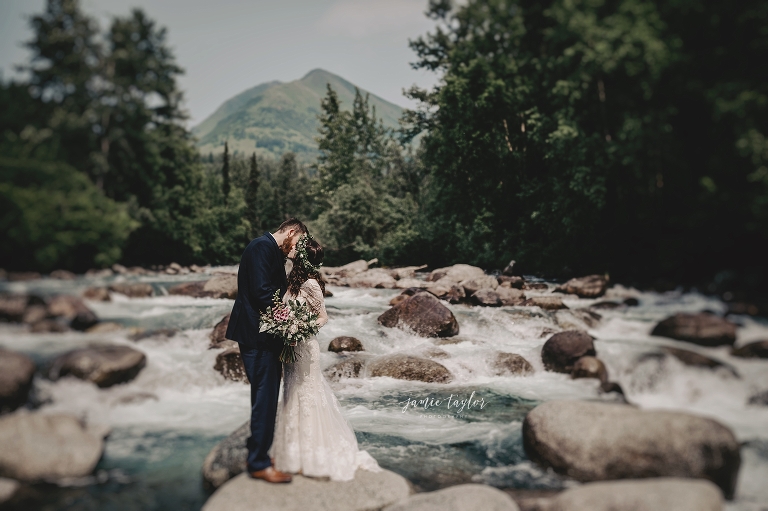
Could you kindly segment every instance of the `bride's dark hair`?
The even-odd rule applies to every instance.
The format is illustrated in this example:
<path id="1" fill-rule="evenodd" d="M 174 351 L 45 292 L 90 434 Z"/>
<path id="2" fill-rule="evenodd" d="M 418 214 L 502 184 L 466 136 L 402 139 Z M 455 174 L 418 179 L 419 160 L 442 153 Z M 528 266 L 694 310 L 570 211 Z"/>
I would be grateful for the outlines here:
<path id="1" fill-rule="evenodd" d="M 305 267 L 297 258 L 288 277 L 288 292 L 297 296 L 303 283 L 309 279 L 314 278 L 320 286 L 324 294 L 325 292 L 325 285 L 322 277 L 319 272 Z M 309 239 L 306 243 L 307 258 L 311 264 L 317 266 L 323 261 L 324 253 L 322 246 L 313 239 Z"/>

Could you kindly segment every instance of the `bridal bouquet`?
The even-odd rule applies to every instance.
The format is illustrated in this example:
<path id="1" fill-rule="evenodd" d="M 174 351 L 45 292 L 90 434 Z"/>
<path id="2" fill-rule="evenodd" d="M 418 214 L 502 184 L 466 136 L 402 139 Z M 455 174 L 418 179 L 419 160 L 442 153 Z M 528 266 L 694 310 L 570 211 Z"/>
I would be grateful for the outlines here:
<path id="1" fill-rule="evenodd" d="M 261 321 L 260 332 L 266 332 L 274 334 L 283 340 L 284 346 L 279 358 L 281 362 L 294 363 L 298 359 L 294 348 L 298 343 L 306 340 L 318 333 L 319 329 L 317 322 L 318 316 L 312 311 L 308 305 L 297 300 L 288 300 L 284 304 L 280 298 L 280 292 L 276 291 L 273 298 L 274 306 L 267 308 L 265 312 L 260 314 Z"/>

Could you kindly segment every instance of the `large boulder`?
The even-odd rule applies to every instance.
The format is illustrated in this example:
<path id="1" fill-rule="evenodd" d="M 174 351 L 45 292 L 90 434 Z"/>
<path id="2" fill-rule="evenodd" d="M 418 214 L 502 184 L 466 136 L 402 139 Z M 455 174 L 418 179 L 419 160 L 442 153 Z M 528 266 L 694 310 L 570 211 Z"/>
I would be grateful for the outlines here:
<path id="1" fill-rule="evenodd" d="M 736 339 L 736 333 L 737 325 L 723 318 L 710 313 L 679 313 L 667 318 L 656 325 L 650 335 L 666 337 L 710 347 L 722 345 L 733 345 Z"/>
<path id="2" fill-rule="evenodd" d="M 76 416 L 61 414 L 52 415 L 22 411 L 0 417 L 0 476 L 25 481 L 53 481 L 90 475 L 104 452 L 104 438 L 108 432 L 106 428 L 83 424 Z"/>
<path id="3" fill-rule="evenodd" d="M 498 293 L 491 289 L 480 289 L 475 292 L 471 295 L 471 299 L 472 303 L 482 306 L 491 306 L 493 307 L 502 305 L 501 299 Z"/>
<path id="4" fill-rule="evenodd" d="M 485 272 L 480 268 L 464 264 L 457 264 L 452 266 L 438 269 L 431 272 L 427 278 L 427 281 L 432 282 L 437 282 L 445 279 L 444 282 L 449 282 L 457 284 L 461 282 L 476 278 L 481 278 L 485 276 Z"/>
<path id="5" fill-rule="evenodd" d="M 248 449 L 246 443 L 251 433 L 249 420 L 230 435 L 219 442 L 209 453 L 204 460 L 202 470 L 203 483 L 206 489 L 214 490 L 232 478 L 246 471 Z"/>
<path id="6" fill-rule="evenodd" d="M 409 355 L 400 354 L 396 354 L 373 361 L 369 366 L 369 373 L 371 377 L 382 376 L 386 376 L 398 379 L 440 383 L 448 383 L 453 380 L 453 376 L 447 368 L 441 364 L 432 360 Z"/>
<path id="7" fill-rule="evenodd" d="M 88 287 L 83 292 L 83 297 L 89 300 L 96 301 L 101 301 L 106 302 L 111 301 L 110 293 L 108 288 L 104 287 Z"/>
<path id="8" fill-rule="evenodd" d="M 518 354 L 502 352 L 497 352 L 493 358 L 491 364 L 492 373 L 498 376 L 515 375 L 524 376 L 534 372 L 532 365 L 523 357 Z"/>
<path id="9" fill-rule="evenodd" d="M 248 382 L 248 380 L 244 365 L 241 357 L 239 347 L 236 347 L 225 350 L 217 355 L 214 369 L 221 373 L 225 378 L 233 381 Z"/>
<path id="10" fill-rule="evenodd" d="M 567 309 L 568 307 L 562 302 L 562 298 L 559 296 L 532 296 L 525 300 L 521 305 L 530 306 L 535 306 L 545 310 L 554 310 Z"/>
<path id="11" fill-rule="evenodd" d="M 645 411 L 626 405 L 595 402 L 565 401 L 551 401 L 538 406 L 526 415 L 523 425 L 523 444 L 529 458 L 546 468 L 583 482 L 622 479 L 659 477 L 681 477 L 709 479 L 721 488 L 728 499 L 733 496 L 740 464 L 739 443 L 729 429 L 714 420 L 678 412 L 664 411 Z"/>
<path id="12" fill-rule="evenodd" d="M 555 334 L 547 340 L 542 348 L 541 354 L 543 363 L 545 367 L 548 371 L 552 371 L 566 373 L 571 373 L 577 360 L 585 356 L 596 356 L 593 340 L 586 332 L 575 330 L 560 332 Z"/>
<path id="13" fill-rule="evenodd" d="M 684 364 L 691 367 L 696 367 L 710 369 L 722 369 L 728 372 L 734 376 L 739 377 L 738 373 L 734 367 L 730 365 L 701 354 L 687 350 L 671 347 L 662 347 L 660 352 L 675 358 Z M 655 354 L 649 354 L 645 357 L 650 357 Z"/>
<path id="14" fill-rule="evenodd" d="M 29 301 L 29 297 L 25 295 L 15 294 L 2 294 L 0 297 L 0 321 L 13 322 L 21 322 Z"/>
<path id="15" fill-rule="evenodd" d="M 464 288 L 467 295 L 471 295 L 479 290 L 484 289 L 495 290 L 498 286 L 498 282 L 496 278 L 490 275 L 482 275 L 484 276 L 471 278 L 461 282 L 458 284 Z"/>
<path id="16" fill-rule="evenodd" d="M 721 511 L 723 507 L 723 496 L 719 488 L 707 480 L 678 478 L 652 478 L 646 479 L 590 483 L 566 490 L 544 503 L 542 511 L 615 511 L 619 510 L 636 511 Z"/>
<path id="17" fill-rule="evenodd" d="M 412 330 L 418 335 L 425 337 L 448 337 L 458 335 L 460 326 L 452 312 L 430 293 L 418 293 L 394 306 L 379 317 L 378 322 L 386 327 L 394 328 L 395 327 Z"/>
<path id="18" fill-rule="evenodd" d="M 346 336 L 339 336 L 330 341 L 328 348 L 328 351 L 337 353 L 344 352 L 364 351 L 364 349 L 361 341 L 354 337 Z"/>
<path id="19" fill-rule="evenodd" d="M 147 283 L 134 282 L 132 283 L 126 282 L 114 283 L 109 286 L 109 290 L 116 293 L 122 294 L 131 298 L 139 298 L 150 297 L 154 295 L 153 287 Z"/>
<path id="20" fill-rule="evenodd" d="M 215 326 L 209 336 L 210 342 L 209 348 L 231 348 L 236 347 L 237 343 L 235 341 L 227 340 L 225 336 L 229 323 L 231 313 L 227 313 Z"/>
<path id="21" fill-rule="evenodd" d="M 590 378 L 600 380 L 601 383 L 608 381 L 608 372 L 603 362 L 598 358 L 591 356 L 585 356 L 578 359 L 574 364 L 571 374 L 573 379 Z"/>
<path id="22" fill-rule="evenodd" d="M 732 355 L 737 357 L 746 358 L 768 358 L 768 340 L 762 340 L 753 342 L 732 350 Z"/>
<path id="23" fill-rule="evenodd" d="M 15 410 L 27 402 L 28 395 L 31 388 L 35 370 L 35 364 L 30 358 L 23 354 L 5 350 L 0 347 L 0 414 L 6 413 Z"/>
<path id="24" fill-rule="evenodd" d="M 76 296 L 64 295 L 59 295 L 51 298 L 48 302 L 48 315 L 54 317 L 64 318 L 72 329 L 77 330 L 84 331 L 98 323 L 98 319 L 94 312 L 86 306 L 82 298 Z"/>
<path id="25" fill-rule="evenodd" d="M 237 298 L 238 284 L 236 275 L 226 274 L 228 275 L 216 275 L 205 283 L 202 290 L 207 296 L 215 298 L 224 298 L 233 300 Z"/>
<path id="26" fill-rule="evenodd" d="M 51 365 L 48 371 L 49 378 L 55 380 L 68 375 L 91 382 L 102 388 L 132 381 L 146 365 L 146 356 L 142 352 L 128 346 L 118 345 L 95 345 L 70 351 L 56 358 Z"/>
<path id="27" fill-rule="evenodd" d="M 175 295 L 189 296 L 197 298 L 214 298 L 235 299 L 237 295 L 237 277 L 234 275 L 218 275 L 206 281 L 187 282 L 175 285 L 168 289 L 168 294 Z"/>
<path id="28" fill-rule="evenodd" d="M 377 472 L 358 469 L 353 480 L 341 482 L 326 480 L 295 474 L 289 484 L 274 484 L 263 480 L 250 478 L 247 474 L 240 474 L 219 488 L 204 504 L 202 511 L 356 511 L 365 511 L 378 510 L 404 499 L 411 493 L 411 486 L 405 478 L 388 470 Z"/>
<path id="29" fill-rule="evenodd" d="M 482 484 L 461 484 L 435 491 L 414 494 L 406 499 L 386 507 L 381 511 L 463 511 L 472 510 L 495 511 L 519 511 L 519 508 L 515 502 L 507 493 L 494 487 Z"/>
<path id="30" fill-rule="evenodd" d="M 500 286 L 495 289 L 496 294 L 498 295 L 502 305 L 507 306 L 523 305 L 526 299 L 526 298 L 522 290 L 515 288 L 503 286 Z"/>
<path id="31" fill-rule="evenodd" d="M 555 319 L 558 325 L 565 330 L 584 330 L 596 327 L 602 319 L 601 315 L 589 309 L 583 308 L 578 309 L 565 309 L 555 311 Z"/>
<path id="32" fill-rule="evenodd" d="M 392 289 L 396 287 L 397 283 L 393 276 L 386 269 L 376 268 L 359 273 L 352 277 L 347 279 L 347 285 L 351 287 L 378 288 Z"/>
<path id="33" fill-rule="evenodd" d="M 365 368 L 366 361 L 362 357 L 354 356 L 342 360 L 324 370 L 324 374 L 327 379 L 335 382 L 341 379 L 352 378 L 360 378 Z"/>
<path id="34" fill-rule="evenodd" d="M 582 298 L 597 298 L 605 294 L 608 284 L 608 278 L 602 275 L 590 275 L 585 277 L 575 278 L 570 280 L 555 289 L 555 291 L 570 294 L 574 294 Z"/>
<path id="35" fill-rule="evenodd" d="M 523 277 L 517 276 L 509 276 L 503 275 L 496 278 L 500 287 L 509 287 L 518 289 L 522 289 L 524 285 L 525 281 Z"/>
<path id="36" fill-rule="evenodd" d="M 348 278 L 368 270 L 369 266 L 365 260 L 358 260 L 339 267 L 321 267 L 320 272 L 324 277 L 341 278 Z"/>

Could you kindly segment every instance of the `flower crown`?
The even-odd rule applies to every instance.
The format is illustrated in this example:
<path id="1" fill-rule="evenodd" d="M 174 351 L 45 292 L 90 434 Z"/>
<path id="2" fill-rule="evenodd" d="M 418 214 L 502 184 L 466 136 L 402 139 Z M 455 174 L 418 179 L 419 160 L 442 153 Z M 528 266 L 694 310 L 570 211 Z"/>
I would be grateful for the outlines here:
<path id="1" fill-rule="evenodd" d="M 311 234 L 307 232 L 300 237 L 296 245 L 296 258 L 307 270 L 317 272 L 322 266 L 322 262 L 317 265 L 312 264 L 309 260 L 306 245 L 309 240 L 314 240 L 314 238 Z"/>

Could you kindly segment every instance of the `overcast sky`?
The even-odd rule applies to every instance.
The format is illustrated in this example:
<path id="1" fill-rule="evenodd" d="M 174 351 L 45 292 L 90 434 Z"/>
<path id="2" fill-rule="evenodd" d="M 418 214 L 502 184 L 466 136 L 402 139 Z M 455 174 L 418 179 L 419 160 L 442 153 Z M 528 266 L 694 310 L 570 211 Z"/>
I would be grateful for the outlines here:
<path id="1" fill-rule="evenodd" d="M 190 126 L 198 123 L 210 114 L 224 101 L 247 88 L 271 80 L 290 81 L 300 78 L 314 68 L 326 69 L 387 100 L 405 107 L 411 104 L 402 95 L 402 89 L 412 85 L 431 86 L 437 79 L 430 73 L 411 69 L 409 64 L 416 58 L 407 41 L 431 30 L 434 24 L 423 14 L 428 0 L 89 0 L 81 0 L 84 11 L 99 18 L 104 29 L 112 15 L 126 15 L 132 7 L 141 7 L 153 19 L 169 30 L 169 41 L 179 63 L 187 72 L 179 79 L 186 98 L 186 107 L 191 117 Z M 42 11 L 46 0 L 0 0 L 0 71 L 4 79 L 15 76 L 14 65 L 27 61 L 28 52 L 20 45 L 31 37 L 26 17 Z"/>

